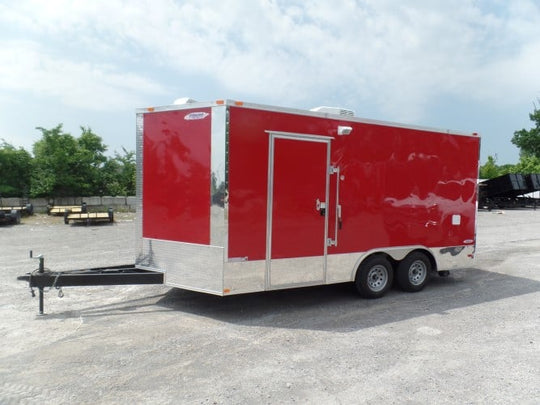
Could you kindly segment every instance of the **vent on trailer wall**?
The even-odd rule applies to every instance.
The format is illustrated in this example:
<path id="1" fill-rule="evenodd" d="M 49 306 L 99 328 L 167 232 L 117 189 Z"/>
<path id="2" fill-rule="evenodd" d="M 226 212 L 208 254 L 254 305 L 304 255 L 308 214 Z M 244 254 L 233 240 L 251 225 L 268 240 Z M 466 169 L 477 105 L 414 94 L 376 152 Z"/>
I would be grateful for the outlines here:
<path id="1" fill-rule="evenodd" d="M 354 117 L 355 115 L 354 111 L 353 110 L 336 107 L 320 106 L 318 107 L 313 108 L 309 111 L 319 112 L 338 115 L 345 116 Z"/>

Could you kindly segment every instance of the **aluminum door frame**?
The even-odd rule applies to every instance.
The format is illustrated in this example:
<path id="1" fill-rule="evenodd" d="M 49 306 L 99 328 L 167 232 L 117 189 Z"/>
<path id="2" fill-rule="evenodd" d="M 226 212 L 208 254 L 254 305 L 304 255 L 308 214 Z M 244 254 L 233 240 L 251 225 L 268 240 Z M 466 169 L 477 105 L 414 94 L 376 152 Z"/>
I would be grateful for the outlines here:
<path id="1" fill-rule="evenodd" d="M 313 285 L 318 285 L 322 283 L 326 283 L 327 275 L 328 225 L 328 214 L 330 190 L 330 173 L 331 141 L 335 138 L 321 135 L 297 133 L 268 130 L 264 132 L 269 134 L 268 174 L 267 187 L 267 221 L 266 244 L 266 254 L 265 287 L 266 290 L 282 288 L 286 288 L 294 286 Z M 281 284 L 278 286 L 272 286 L 270 278 L 271 274 L 271 266 L 272 260 L 271 256 L 272 248 L 272 230 L 274 174 L 275 154 L 275 140 L 280 139 L 322 143 L 326 145 L 326 166 L 325 191 L 326 212 L 324 222 L 324 227 L 323 254 L 322 258 L 323 264 L 323 279 L 316 282 L 304 282 L 288 284 Z M 293 260 L 301 261 L 302 257 Z"/>

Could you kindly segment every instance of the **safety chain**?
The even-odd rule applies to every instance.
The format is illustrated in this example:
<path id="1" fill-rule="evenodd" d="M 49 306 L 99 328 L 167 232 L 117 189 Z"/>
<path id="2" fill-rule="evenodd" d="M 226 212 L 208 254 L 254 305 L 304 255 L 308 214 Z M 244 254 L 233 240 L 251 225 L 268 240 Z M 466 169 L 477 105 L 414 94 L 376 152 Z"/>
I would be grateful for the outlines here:
<path id="1" fill-rule="evenodd" d="M 58 297 L 63 299 L 64 295 L 64 294 L 61 286 L 56 286 L 56 284 L 62 272 L 57 272 L 53 284 L 47 290 L 43 289 L 43 292 L 48 292 L 54 288 L 59 291 L 58 292 Z M 29 284 L 30 285 L 31 285 L 32 277 L 33 276 L 37 273 L 39 273 L 39 268 L 36 269 L 30 273 Z M 44 268 L 44 272 L 40 274 L 47 273 L 54 273 L 48 268 Z M 32 297 L 35 297 L 35 292 L 33 287 L 30 287 L 30 290 Z"/>

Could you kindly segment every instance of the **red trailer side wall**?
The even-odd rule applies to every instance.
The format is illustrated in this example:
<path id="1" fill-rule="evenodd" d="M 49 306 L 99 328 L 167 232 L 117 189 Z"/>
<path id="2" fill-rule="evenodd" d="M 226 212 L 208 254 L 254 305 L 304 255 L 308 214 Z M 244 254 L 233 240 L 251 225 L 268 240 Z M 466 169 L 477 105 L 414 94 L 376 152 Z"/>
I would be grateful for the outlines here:
<path id="1" fill-rule="evenodd" d="M 210 244 L 210 160 L 211 108 L 192 109 L 150 113 L 144 114 L 143 151 L 143 237 L 201 244 Z"/>
<path id="2" fill-rule="evenodd" d="M 328 254 L 361 252 L 376 248 L 417 245 L 432 247 L 457 246 L 473 243 L 475 237 L 476 183 L 478 166 L 479 138 L 383 125 L 306 116 L 230 106 L 229 146 L 229 258 L 246 257 L 250 260 L 264 260 L 266 252 L 267 190 L 269 142 L 266 130 L 331 136 L 331 164 L 340 167 L 340 201 L 342 208 L 342 226 L 338 233 L 338 247 L 328 247 Z M 271 254 L 276 257 L 297 257 L 298 245 L 306 242 L 299 240 L 294 244 L 288 244 Z M 337 136 L 337 125 L 352 126 L 352 133 L 347 136 Z M 328 202 L 329 228 L 333 226 L 335 205 L 332 198 Z M 299 173 L 309 182 L 311 172 Z M 335 178 L 331 183 L 331 196 L 335 183 Z"/>
<path id="3" fill-rule="evenodd" d="M 478 170 L 479 138 L 408 129 L 362 124 L 354 127 L 351 137 L 357 134 L 357 139 L 351 138 L 352 148 L 344 144 L 349 141 L 342 137 L 336 138 L 333 161 L 342 168 L 345 178 L 341 184 L 341 200 L 343 208 L 343 229 L 341 233 L 340 246 L 334 251 L 343 252 L 358 248 L 364 250 L 381 246 L 403 246 L 420 244 L 429 247 L 457 246 L 474 243 L 475 235 L 476 195 L 476 182 Z M 459 215 L 460 226 L 451 224 L 453 215 Z"/>

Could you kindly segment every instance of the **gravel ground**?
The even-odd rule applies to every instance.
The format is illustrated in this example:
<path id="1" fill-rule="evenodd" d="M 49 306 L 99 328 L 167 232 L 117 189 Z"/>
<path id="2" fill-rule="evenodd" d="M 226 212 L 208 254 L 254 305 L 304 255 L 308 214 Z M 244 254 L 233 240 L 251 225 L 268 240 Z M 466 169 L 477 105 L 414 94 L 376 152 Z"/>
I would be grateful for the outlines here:
<path id="1" fill-rule="evenodd" d="M 89 287 L 65 288 L 62 300 L 54 289 L 45 295 L 46 316 L 37 316 L 38 300 L 31 297 L 27 285 L 15 278 L 37 267 L 37 260 L 28 258 L 28 250 L 44 254 L 46 267 L 61 270 L 129 263 L 134 261 L 134 214 L 117 214 L 115 223 L 91 226 L 64 225 L 62 219 L 38 215 L 23 219 L 22 225 L 0 226 L 0 271 L 4 279 L 0 286 L 0 404 L 48 403 L 61 404 L 268 404 L 294 403 L 309 404 L 539 404 L 540 394 L 540 209 L 479 213 L 477 258 L 472 268 L 455 271 L 447 278 L 434 277 L 423 292 L 411 294 L 393 290 L 381 300 L 358 299 L 350 285 L 338 285 L 226 297 L 222 298 L 160 286 Z"/>

